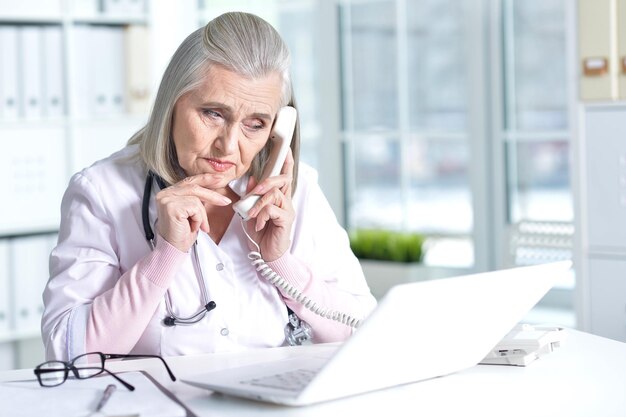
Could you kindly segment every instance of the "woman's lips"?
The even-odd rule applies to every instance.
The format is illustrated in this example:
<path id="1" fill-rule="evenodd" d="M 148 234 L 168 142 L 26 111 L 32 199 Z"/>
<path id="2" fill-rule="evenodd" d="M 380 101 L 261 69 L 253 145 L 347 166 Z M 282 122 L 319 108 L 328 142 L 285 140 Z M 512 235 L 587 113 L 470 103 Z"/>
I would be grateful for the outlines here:
<path id="1" fill-rule="evenodd" d="M 205 159 L 212 167 L 216 172 L 224 172 L 228 170 L 234 166 L 234 163 L 227 161 L 222 161 L 214 159 L 205 158 Z"/>

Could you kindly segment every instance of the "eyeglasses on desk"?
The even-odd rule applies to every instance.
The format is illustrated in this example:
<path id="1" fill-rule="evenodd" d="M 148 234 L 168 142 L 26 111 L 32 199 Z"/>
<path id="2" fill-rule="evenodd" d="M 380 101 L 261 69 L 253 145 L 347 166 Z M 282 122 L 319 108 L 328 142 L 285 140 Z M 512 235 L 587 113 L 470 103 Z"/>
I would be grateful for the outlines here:
<path id="1" fill-rule="evenodd" d="M 162 357 L 157 355 L 114 354 L 107 354 L 100 352 L 90 352 L 78 356 L 68 362 L 54 360 L 45 362 L 33 369 L 39 383 L 43 387 L 52 387 L 62 385 L 70 376 L 70 371 L 75 379 L 87 379 L 105 373 L 110 375 L 124 385 L 128 390 L 133 391 L 135 387 L 104 367 L 107 359 L 149 358 L 155 358 L 160 360 L 165 367 L 172 381 L 177 381 L 170 368 Z"/>

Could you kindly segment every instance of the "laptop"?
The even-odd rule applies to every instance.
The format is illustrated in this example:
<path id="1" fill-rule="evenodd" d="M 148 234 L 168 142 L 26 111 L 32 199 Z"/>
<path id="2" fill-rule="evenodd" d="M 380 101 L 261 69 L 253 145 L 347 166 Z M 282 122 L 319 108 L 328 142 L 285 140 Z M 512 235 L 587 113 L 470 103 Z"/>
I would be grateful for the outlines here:
<path id="1" fill-rule="evenodd" d="M 480 362 L 490 351 L 526 314 L 571 267 L 571 260 L 553 263 L 398 285 L 390 289 L 375 309 L 347 341 L 328 348 L 306 350 L 285 359 L 190 376 L 181 380 L 189 384 L 226 394 L 268 402 L 294 406 L 306 405 L 447 375 L 473 366 Z"/>

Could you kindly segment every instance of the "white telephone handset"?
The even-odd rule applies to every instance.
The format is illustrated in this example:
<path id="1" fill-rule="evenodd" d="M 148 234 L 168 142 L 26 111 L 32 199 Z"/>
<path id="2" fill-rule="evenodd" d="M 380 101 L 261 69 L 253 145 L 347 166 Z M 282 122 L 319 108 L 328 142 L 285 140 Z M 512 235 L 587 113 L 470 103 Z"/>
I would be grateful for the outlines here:
<path id="1" fill-rule="evenodd" d="M 273 142 L 273 147 L 262 177 L 259 182 L 266 178 L 279 175 L 288 152 L 291 142 L 297 119 L 297 113 L 296 109 L 290 106 L 285 106 L 280 109 L 278 113 L 272 130 L 268 139 Z M 261 196 L 249 194 L 233 205 L 233 209 L 245 220 L 249 220 L 248 213 Z"/>
<path id="2" fill-rule="evenodd" d="M 233 205 L 233 209 L 241 216 L 244 233 L 257 249 L 247 254 L 252 264 L 259 274 L 292 298 L 316 314 L 321 316 L 347 325 L 354 328 L 359 326 L 360 320 L 341 312 L 323 307 L 304 294 L 270 268 L 261 256 L 259 245 L 250 237 L 243 223 L 249 219 L 248 212 L 259 199 L 260 195 L 249 194 Z M 283 166 L 292 138 L 296 123 L 297 115 L 295 108 L 288 106 L 280 108 L 269 138 L 274 144 L 261 180 L 279 174 Z M 294 339 L 296 345 L 301 343 L 300 336 L 294 336 L 288 339 L 291 344 Z"/>

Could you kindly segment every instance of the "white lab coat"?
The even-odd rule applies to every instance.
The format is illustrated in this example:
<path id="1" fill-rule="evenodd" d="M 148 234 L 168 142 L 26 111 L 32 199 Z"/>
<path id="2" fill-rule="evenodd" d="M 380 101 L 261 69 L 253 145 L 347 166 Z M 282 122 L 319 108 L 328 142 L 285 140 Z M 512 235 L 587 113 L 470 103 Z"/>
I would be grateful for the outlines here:
<path id="1" fill-rule="evenodd" d="M 129 146 L 73 176 L 63 198 L 59 241 L 50 258 L 50 278 L 43 295 L 45 308 L 42 320 L 42 331 L 47 357 L 66 360 L 85 352 L 85 330 L 93 299 L 113 287 L 120 276 L 151 252 L 142 227 L 141 202 L 147 172 L 136 157 L 137 146 Z M 276 288 L 256 274 L 247 257 L 249 249 L 238 215 L 234 217 L 218 246 L 206 234 L 200 233 L 198 240 L 199 257 L 209 298 L 217 303 L 217 308 L 209 313 L 205 319 L 191 326 L 166 327 L 161 323 L 166 314 L 163 300 L 131 353 L 158 354 L 165 356 L 239 350 L 254 347 L 270 347 L 282 345 L 287 317 L 285 304 Z M 317 172 L 301 163 L 297 190 L 293 198 L 296 215 L 292 233 L 291 254 L 308 265 L 316 279 L 324 279 L 339 290 L 351 294 L 357 301 L 358 311 L 346 312 L 357 317 L 364 317 L 376 306 L 358 262 L 350 250 L 347 235 L 338 223 L 317 182 Z M 202 306 L 198 278 L 194 272 L 191 253 L 169 288 L 175 313 L 182 317 L 192 315 Z M 154 196 L 159 189 L 154 185 L 150 202 L 150 217 L 152 228 L 156 231 L 156 206 Z M 232 183 L 235 191 L 243 194 L 245 186 L 242 181 Z"/>

